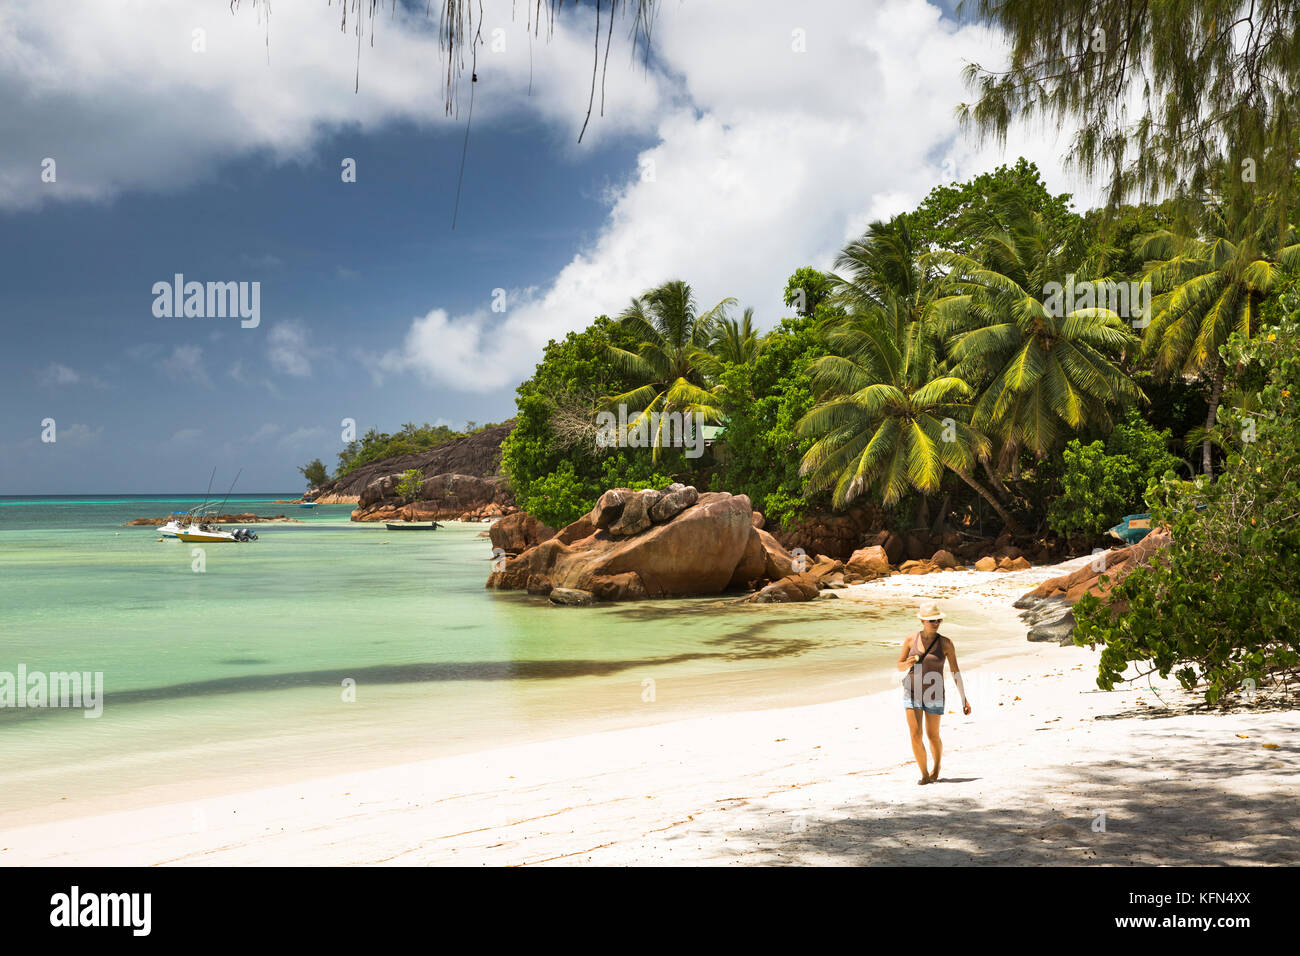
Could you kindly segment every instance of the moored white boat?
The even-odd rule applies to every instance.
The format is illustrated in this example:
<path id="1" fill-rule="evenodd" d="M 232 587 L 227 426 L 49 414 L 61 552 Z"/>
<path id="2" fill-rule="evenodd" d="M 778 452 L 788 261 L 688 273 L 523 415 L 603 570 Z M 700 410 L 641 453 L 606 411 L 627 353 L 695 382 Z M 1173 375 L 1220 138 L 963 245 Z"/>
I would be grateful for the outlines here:
<path id="1" fill-rule="evenodd" d="M 158 533 L 164 537 L 176 537 L 178 532 L 182 530 L 188 525 L 189 513 L 173 512 L 166 523 L 158 527 Z"/>
<path id="2" fill-rule="evenodd" d="M 200 542 L 213 543 L 239 540 L 233 533 L 217 528 L 215 529 L 192 525 L 177 532 L 176 537 L 183 542 Z"/>

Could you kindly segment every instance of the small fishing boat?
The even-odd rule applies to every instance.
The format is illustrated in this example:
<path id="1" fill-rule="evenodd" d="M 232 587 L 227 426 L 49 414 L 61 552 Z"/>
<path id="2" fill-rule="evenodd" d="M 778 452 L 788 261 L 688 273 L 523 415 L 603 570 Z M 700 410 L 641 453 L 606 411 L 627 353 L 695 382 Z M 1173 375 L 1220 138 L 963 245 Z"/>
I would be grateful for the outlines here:
<path id="1" fill-rule="evenodd" d="M 180 541 L 186 542 L 207 543 L 230 542 L 240 540 L 234 533 L 203 525 L 193 525 L 178 532 L 176 536 Z"/>
<path id="2" fill-rule="evenodd" d="M 191 512 L 172 512 L 167 521 L 158 528 L 158 533 L 163 537 L 176 537 L 178 532 L 182 530 L 190 524 Z"/>
<path id="3" fill-rule="evenodd" d="M 299 503 L 299 508 L 308 508 L 308 509 L 316 507 L 317 502 L 314 500 L 304 498 Z"/>
<path id="4" fill-rule="evenodd" d="M 219 506 L 209 506 L 206 492 L 203 505 L 187 513 L 188 523 L 186 527 L 177 530 L 175 537 L 183 542 L 200 543 L 244 542 L 257 540 L 257 535 L 247 529 L 237 529 L 232 532 L 210 524 L 204 515 L 220 515 L 243 469 L 240 469 L 226 496 Z M 209 491 L 211 487 L 210 478 Z"/>
<path id="5" fill-rule="evenodd" d="M 1125 515 L 1117 525 L 1109 529 L 1109 534 L 1121 540 L 1127 545 L 1132 545 L 1143 539 L 1151 530 L 1151 513 Z"/>
<path id="6" fill-rule="evenodd" d="M 175 534 L 179 541 L 201 543 L 241 542 L 257 541 L 258 536 L 247 529 L 237 529 L 232 532 L 203 523 L 194 523 Z"/>
<path id="7" fill-rule="evenodd" d="M 435 530 L 442 527 L 438 522 L 434 521 L 427 524 L 423 523 L 411 522 L 385 523 L 386 529 L 393 531 L 416 530 Z"/>

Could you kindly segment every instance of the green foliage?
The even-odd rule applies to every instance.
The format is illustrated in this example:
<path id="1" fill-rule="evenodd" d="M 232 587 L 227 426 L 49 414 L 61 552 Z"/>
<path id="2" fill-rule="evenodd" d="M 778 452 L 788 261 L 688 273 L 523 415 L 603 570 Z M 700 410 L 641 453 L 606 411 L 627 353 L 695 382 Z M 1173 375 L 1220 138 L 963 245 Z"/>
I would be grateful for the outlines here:
<path id="1" fill-rule="evenodd" d="M 631 347 L 633 338 L 603 315 L 581 332 L 569 332 L 562 341 L 550 340 L 532 377 L 521 383 L 516 390 L 516 426 L 502 445 L 502 467 L 520 504 L 532 497 L 532 484 L 559 471 L 565 462 L 574 477 L 594 484 L 600 474 L 602 454 L 595 444 L 594 415 L 603 396 L 626 387 L 628 379 L 613 368 L 606 357 L 609 346 Z M 576 428 L 584 422 L 591 424 L 589 435 Z M 566 432 L 562 426 L 571 419 L 575 430 Z"/>
<path id="2" fill-rule="evenodd" d="M 316 458 L 306 465 L 297 468 L 307 481 L 308 490 L 318 487 L 326 482 L 329 477 L 326 468 L 320 459 Z"/>
<path id="3" fill-rule="evenodd" d="M 1108 690 L 1121 681 L 1130 663 L 1141 662 L 1164 677 L 1173 672 L 1186 689 L 1202 688 L 1207 703 L 1221 703 L 1243 688 L 1263 688 L 1269 676 L 1296 677 L 1300 631 L 1300 483 L 1295 464 L 1300 458 L 1297 400 L 1300 387 L 1300 298 L 1289 298 L 1290 318 L 1252 338 L 1236 332 L 1222 350 L 1227 367 L 1242 369 L 1237 374 L 1262 373 L 1255 414 L 1228 409 L 1215 429 L 1219 443 L 1230 450 L 1217 483 L 1202 475 L 1192 483 L 1169 479 L 1152 491 L 1154 522 L 1168 524 L 1173 540 L 1162 560 L 1136 570 L 1112 590 L 1109 605 L 1087 595 L 1076 604 L 1076 644 L 1103 644 L 1097 685 Z"/>
<path id="4" fill-rule="evenodd" d="M 812 408 L 813 400 L 807 373 L 810 362 L 826 352 L 815 318 L 785 318 L 765 339 L 764 350 L 752 362 L 727 368 L 721 376 L 728 418 L 723 440 L 726 454 L 710 486 L 749 496 L 755 507 L 775 524 L 786 524 L 803 516 L 810 505 L 798 463 L 813 441 L 797 434 L 797 422 Z M 820 504 L 828 503 L 823 495 Z"/>
<path id="5" fill-rule="evenodd" d="M 423 473 L 418 469 L 409 469 L 401 473 L 396 488 L 397 493 L 405 499 L 412 499 L 418 496 L 423 479 Z"/>
<path id="6" fill-rule="evenodd" d="M 531 483 L 528 494 L 519 500 L 521 508 L 553 528 L 563 527 L 590 511 L 603 491 L 613 487 L 656 488 L 661 489 L 672 483 L 675 479 L 654 469 L 650 455 L 631 456 L 611 455 L 604 460 L 599 479 L 585 478 L 577 474 L 571 461 L 561 461 L 552 473 L 542 476 Z"/>
<path id="7" fill-rule="evenodd" d="M 971 256 L 939 251 L 929 257 L 950 270 L 943 280 L 944 297 L 935 302 L 932 313 L 936 328 L 948 339 L 950 354 L 956 363 L 952 372 L 979 392 L 970 422 L 1011 448 L 1026 448 L 1042 458 L 1070 436 L 1089 426 L 1109 427 L 1111 406 L 1141 396 L 1120 364 L 1122 354 L 1137 344 L 1128 320 L 1112 310 L 1061 298 L 1063 288 L 1075 286 L 1097 291 L 1091 284 L 1072 281 L 1083 251 L 1079 229 L 1064 230 L 1047 216 L 1026 206 L 1017 195 L 1006 194 L 984 212 L 992 224 L 980 237 Z"/>
<path id="8" fill-rule="evenodd" d="M 1066 155 L 1086 177 L 1099 173 L 1109 178 L 1109 206 L 1133 195 L 1151 196 L 1176 191 L 1193 197 L 1223 181 L 1222 159 L 1238 189 L 1293 198 L 1300 143 L 1295 134 L 1300 114 L 1300 37 L 1294 28 L 1300 11 L 1293 0 L 1270 0 L 1246 5 L 1236 0 L 1183 0 L 1173 3 L 1133 3 L 1129 0 L 1055 0 L 1051 4 L 1018 0 L 975 0 L 962 6 L 977 21 L 1000 30 L 1009 49 L 1006 70 L 1000 63 L 991 70 L 971 63 L 964 76 L 977 101 L 958 107 L 961 122 L 1003 142 L 1009 130 L 1023 121 L 1076 131 Z"/>
<path id="9" fill-rule="evenodd" d="M 1083 213 L 1084 231 L 1088 244 L 1080 273 L 1091 276 L 1124 279 L 1140 275 L 1145 264 L 1140 248 L 1142 240 L 1151 233 L 1174 226 L 1176 219 L 1172 202 L 1157 204 L 1126 205 L 1115 210 L 1097 209 Z"/>
<path id="10" fill-rule="evenodd" d="M 1251 336 L 1258 326 L 1260 305 L 1300 263 L 1300 237 L 1291 225 L 1280 226 L 1266 203 L 1245 200 L 1227 201 L 1207 201 L 1194 228 L 1180 227 L 1158 230 L 1145 237 L 1138 252 L 1149 260 L 1143 276 L 1157 293 L 1152 301 L 1151 320 L 1142 337 L 1143 355 L 1153 360 L 1155 371 L 1166 376 L 1212 375 L 1221 368 L 1220 348 L 1234 330 Z"/>
<path id="11" fill-rule="evenodd" d="M 828 301 L 833 291 L 834 283 L 830 277 L 814 268 L 805 266 L 798 269 L 789 277 L 784 293 L 784 302 L 786 306 L 795 308 L 798 315 L 807 317 L 814 314 L 818 306 Z"/>
<path id="12" fill-rule="evenodd" d="M 600 493 L 595 482 L 575 474 L 573 463 L 566 460 L 559 463 L 553 472 L 540 476 L 529 484 L 528 492 L 518 499 L 522 509 L 553 528 L 560 528 L 570 523 L 591 509 Z"/>
<path id="13" fill-rule="evenodd" d="M 517 387 L 517 424 L 502 446 L 502 466 L 521 508 L 554 527 L 562 527 L 590 509 L 603 491 L 615 486 L 662 487 L 677 479 L 692 481 L 692 471 L 708 458 L 687 460 L 680 449 L 662 448 L 657 464 L 649 448 L 601 448 L 596 445 L 595 413 L 603 404 L 603 397 L 626 389 L 633 382 L 608 361 L 608 348 L 632 349 L 637 342 L 627 328 L 602 316 L 585 329 L 548 343 L 533 376 Z"/>
<path id="14" fill-rule="evenodd" d="M 1095 536 L 1107 527 L 1114 525 L 1133 503 L 1134 465 L 1126 456 L 1108 456 L 1102 442 L 1096 441 L 1083 445 L 1076 439 L 1069 442 L 1063 452 L 1064 470 L 1061 480 L 1063 492 L 1053 500 L 1048 510 L 1048 523 L 1053 530 L 1068 538 L 1080 535 Z"/>
<path id="15" fill-rule="evenodd" d="M 406 423 L 395 434 L 383 433 L 374 428 L 369 429 L 360 439 L 351 441 L 338 454 L 338 464 L 334 477 L 339 478 L 366 463 L 425 450 L 464 436 L 467 432 L 457 431 L 445 425 L 432 425 L 428 423 L 418 426 L 412 423 Z"/>
<path id="16" fill-rule="evenodd" d="M 752 312 L 748 314 L 749 338 L 739 326 L 727 319 L 727 311 L 736 301 L 730 297 L 722 300 L 705 313 L 699 313 L 691 285 L 681 280 L 671 280 L 634 298 L 619 318 L 619 326 L 636 341 L 634 350 L 611 345 L 606 351 L 607 359 L 635 385 L 620 394 L 607 396 L 602 404 L 605 409 L 628 408 L 629 431 L 655 414 L 670 413 L 703 417 L 706 422 L 718 422 L 722 416 L 715 381 L 724 363 L 718 356 L 722 350 L 739 359 L 755 354 L 758 344 L 752 328 Z M 657 459 L 666 447 L 663 417 L 651 438 L 653 457 Z"/>
<path id="17" fill-rule="evenodd" d="M 1113 526 L 1126 514 L 1142 512 L 1148 486 L 1169 473 L 1176 474 L 1183 462 L 1167 450 L 1171 440 L 1168 431 L 1156 431 L 1131 408 L 1128 420 L 1115 428 L 1105 442 L 1095 441 L 1085 445 L 1076 439 L 1068 443 L 1063 454 L 1064 469 L 1060 477 L 1061 491 L 1052 498 L 1048 511 L 1048 525 L 1064 537 L 1093 537 Z"/>
<path id="18" fill-rule="evenodd" d="M 677 480 L 671 473 L 672 468 L 664 468 L 675 464 L 679 466 L 685 464 L 682 459 L 664 455 L 657 464 L 642 449 L 640 454 L 610 455 L 603 461 L 599 491 L 592 497 L 591 502 L 584 511 L 590 510 L 600 492 L 614 487 L 647 488 L 662 489 Z"/>
<path id="19" fill-rule="evenodd" d="M 1043 182 L 1037 165 L 1020 156 L 1014 166 L 1002 166 L 961 183 L 934 187 L 915 211 L 905 214 L 913 239 L 919 249 L 941 249 L 969 255 L 980 232 L 987 227 L 990 204 L 1009 195 L 1016 197 L 1028 210 L 1041 214 L 1053 228 L 1062 230 L 1074 225 L 1079 218 L 1070 211 L 1070 195 L 1066 193 L 1052 196 Z"/>

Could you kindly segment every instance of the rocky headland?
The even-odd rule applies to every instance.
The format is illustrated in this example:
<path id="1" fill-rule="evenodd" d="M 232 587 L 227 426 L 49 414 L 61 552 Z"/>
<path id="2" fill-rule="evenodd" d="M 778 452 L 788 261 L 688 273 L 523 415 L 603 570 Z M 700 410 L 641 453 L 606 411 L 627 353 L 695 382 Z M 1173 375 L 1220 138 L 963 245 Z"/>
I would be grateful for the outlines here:
<path id="1" fill-rule="evenodd" d="M 357 521 L 489 520 L 519 511 L 505 478 L 500 474 L 501 444 L 514 427 L 513 421 L 420 452 L 388 458 L 362 465 L 342 477 L 325 483 L 308 493 L 319 504 L 355 504 L 351 519 Z M 397 490 L 404 472 L 417 469 L 424 477 L 417 495 L 401 496 Z"/>
<path id="2" fill-rule="evenodd" d="M 524 590 L 562 604 L 744 592 L 757 604 L 811 600 L 827 589 L 832 591 L 892 574 L 921 574 L 972 567 L 982 571 L 1016 571 L 1031 567 L 1030 558 L 1006 536 L 996 539 L 970 539 L 955 533 L 940 536 L 860 529 L 846 559 L 798 545 L 787 547 L 778 536 L 764 530 L 764 519 L 745 495 L 699 491 L 691 486 L 674 484 L 662 489 L 612 489 L 604 493 L 590 512 L 558 531 L 520 511 L 493 523 L 488 532 L 500 562 L 486 582 L 489 589 Z M 813 545 L 817 531 L 793 538 Z M 838 535 L 823 535 L 842 551 Z M 856 514 L 847 518 L 855 525 L 864 519 Z"/>

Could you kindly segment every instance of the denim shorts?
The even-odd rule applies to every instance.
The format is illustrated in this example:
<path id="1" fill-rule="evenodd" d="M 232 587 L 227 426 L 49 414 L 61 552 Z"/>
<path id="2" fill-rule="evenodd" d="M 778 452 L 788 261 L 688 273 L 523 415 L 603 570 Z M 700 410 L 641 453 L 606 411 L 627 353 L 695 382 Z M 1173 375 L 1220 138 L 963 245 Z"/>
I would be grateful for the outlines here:
<path id="1" fill-rule="evenodd" d="M 909 689 L 903 688 L 904 709 L 922 709 L 926 714 L 941 715 L 945 712 L 944 696 L 941 690 L 937 695 L 923 693 L 923 698 L 931 698 L 920 704 L 913 701 Z"/>

